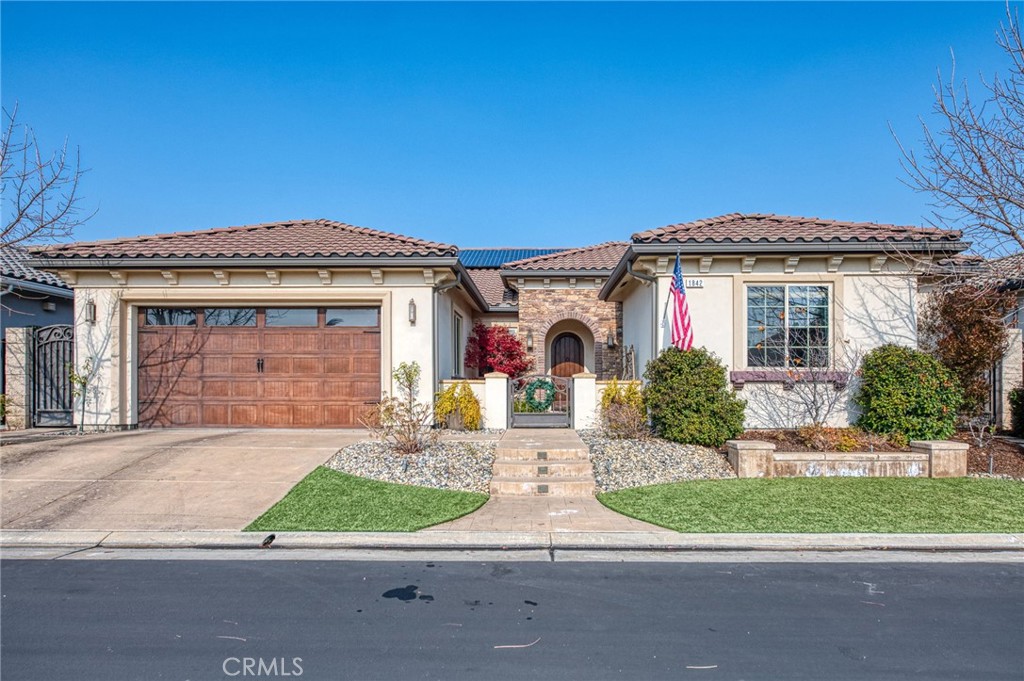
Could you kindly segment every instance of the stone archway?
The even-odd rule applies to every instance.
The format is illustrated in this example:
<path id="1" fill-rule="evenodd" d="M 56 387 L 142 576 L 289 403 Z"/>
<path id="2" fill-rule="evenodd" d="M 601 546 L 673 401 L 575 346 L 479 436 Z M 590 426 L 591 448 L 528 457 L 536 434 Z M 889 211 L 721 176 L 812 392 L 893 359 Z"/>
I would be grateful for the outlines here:
<path id="1" fill-rule="evenodd" d="M 574 373 L 587 372 L 596 373 L 598 369 L 597 363 L 596 342 L 597 334 L 581 320 L 573 318 L 564 318 L 544 325 L 538 367 L 543 367 L 545 373 L 553 373 L 557 363 L 565 363 L 561 370 L 563 373 L 572 369 L 568 364 L 578 365 Z M 558 350 L 560 356 L 556 357 L 556 343 L 562 345 Z"/>

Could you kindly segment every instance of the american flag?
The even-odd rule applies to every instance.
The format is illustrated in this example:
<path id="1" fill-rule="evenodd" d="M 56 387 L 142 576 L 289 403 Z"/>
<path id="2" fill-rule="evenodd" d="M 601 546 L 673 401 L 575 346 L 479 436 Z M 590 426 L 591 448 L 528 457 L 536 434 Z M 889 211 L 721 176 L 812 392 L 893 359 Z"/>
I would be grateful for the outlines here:
<path id="1" fill-rule="evenodd" d="M 677 255 L 671 287 L 672 314 L 671 341 L 676 348 L 683 351 L 692 349 L 693 343 L 693 336 L 685 286 L 681 266 L 679 252 Z"/>

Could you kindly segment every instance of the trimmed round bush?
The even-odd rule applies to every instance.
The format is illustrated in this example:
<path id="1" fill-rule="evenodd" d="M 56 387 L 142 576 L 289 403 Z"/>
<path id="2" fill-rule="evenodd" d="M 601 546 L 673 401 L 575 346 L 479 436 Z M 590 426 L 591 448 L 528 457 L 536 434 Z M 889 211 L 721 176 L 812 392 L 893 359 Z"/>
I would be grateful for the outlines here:
<path id="1" fill-rule="evenodd" d="M 863 412 L 856 424 L 867 431 L 914 440 L 946 439 L 954 433 L 958 409 L 963 399 L 958 380 L 941 362 L 927 353 L 896 345 L 884 345 L 869 352 L 862 361 L 860 390 L 853 399 Z"/>
<path id="2" fill-rule="evenodd" d="M 1020 437 L 1024 436 L 1024 387 L 1016 387 L 1009 393 L 1009 400 L 1011 407 L 1011 431 L 1015 436 Z"/>
<path id="3" fill-rule="evenodd" d="M 681 443 L 716 447 L 743 432 L 745 402 L 736 397 L 727 380 L 725 367 L 717 357 L 703 348 L 686 351 L 669 348 L 648 363 L 644 374 L 647 384 L 642 394 L 650 414 L 653 429 L 659 437 Z"/>

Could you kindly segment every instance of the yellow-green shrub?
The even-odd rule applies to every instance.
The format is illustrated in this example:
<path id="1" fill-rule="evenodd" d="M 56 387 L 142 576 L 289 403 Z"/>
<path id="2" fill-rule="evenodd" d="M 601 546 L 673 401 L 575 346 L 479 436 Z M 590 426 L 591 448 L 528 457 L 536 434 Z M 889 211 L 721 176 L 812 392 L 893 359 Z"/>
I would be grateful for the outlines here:
<path id="1" fill-rule="evenodd" d="M 468 430 L 479 430 L 482 423 L 482 412 L 480 404 L 468 382 L 462 381 L 450 385 L 435 397 L 435 418 L 442 423 L 446 423 L 450 416 L 458 415 L 461 419 L 463 427 Z"/>

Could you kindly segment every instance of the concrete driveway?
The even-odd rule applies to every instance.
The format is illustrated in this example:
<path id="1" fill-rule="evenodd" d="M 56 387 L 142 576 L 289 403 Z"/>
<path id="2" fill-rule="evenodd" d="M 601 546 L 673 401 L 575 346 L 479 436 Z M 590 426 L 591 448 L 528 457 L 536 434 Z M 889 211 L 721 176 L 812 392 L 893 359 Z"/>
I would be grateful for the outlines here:
<path id="1" fill-rule="evenodd" d="M 281 498 L 297 482 L 345 445 L 367 438 L 365 431 L 331 430 L 172 429 L 71 435 L 0 434 L 0 527 L 6 529 L 105 530 L 239 530 Z"/>

